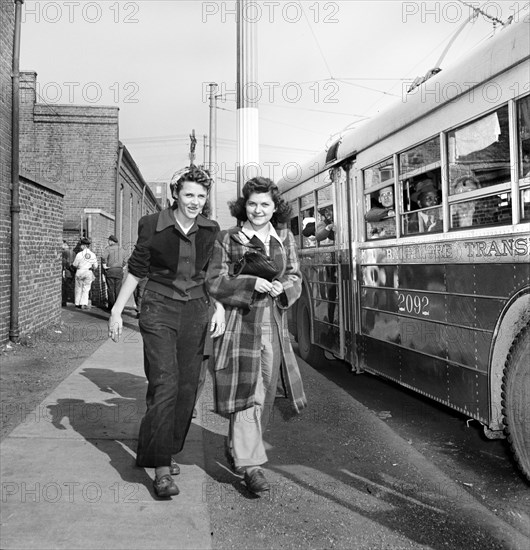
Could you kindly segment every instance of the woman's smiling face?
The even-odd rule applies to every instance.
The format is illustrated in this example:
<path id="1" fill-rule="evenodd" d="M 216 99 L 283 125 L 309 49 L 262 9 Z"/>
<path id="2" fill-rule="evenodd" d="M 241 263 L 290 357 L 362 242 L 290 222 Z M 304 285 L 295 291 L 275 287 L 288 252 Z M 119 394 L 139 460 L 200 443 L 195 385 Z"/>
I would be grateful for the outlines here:
<path id="1" fill-rule="evenodd" d="M 248 220 L 255 230 L 259 230 L 269 223 L 276 209 L 274 201 L 270 193 L 252 193 L 246 202 L 246 212 Z"/>
<path id="2" fill-rule="evenodd" d="M 204 186 L 196 182 L 188 181 L 184 181 L 181 188 L 178 193 L 178 204 L 177 208 L 183 218 L 192 221 L 200 214 L 207 200 L 207 191 Z"/>

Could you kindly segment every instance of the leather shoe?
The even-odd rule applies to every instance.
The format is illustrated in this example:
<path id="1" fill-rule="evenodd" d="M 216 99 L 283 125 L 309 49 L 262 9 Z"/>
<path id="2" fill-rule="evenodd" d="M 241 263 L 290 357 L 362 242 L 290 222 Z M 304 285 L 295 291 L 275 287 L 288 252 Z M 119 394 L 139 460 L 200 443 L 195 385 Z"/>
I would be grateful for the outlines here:
<path id="1" fill-rule="evenodd" d="M 247 488 L 251 493 L 257 494 L 271 490 L 270 489 L 270 485 L 265 477 L 262 469 L 257 468 L 250 471 L 245 471 L 244 478 Z"/>
<path id="2" fill-rule="evenodd" d="M 171 457 L 170 470 L 170 474 L 173 475 L 179 475 L 180 473 L 180 468 L 176 461 L 173 457 Z"/>
<path id="3" fill-rule="evenodd" d="M 154 490 L 157 496 L 161 498 L 165 498 L 179 494 L 179 489 L 178 487 L 170 475 L 164 475 L 159 478 L 155 478 L 153 482 Z"/>

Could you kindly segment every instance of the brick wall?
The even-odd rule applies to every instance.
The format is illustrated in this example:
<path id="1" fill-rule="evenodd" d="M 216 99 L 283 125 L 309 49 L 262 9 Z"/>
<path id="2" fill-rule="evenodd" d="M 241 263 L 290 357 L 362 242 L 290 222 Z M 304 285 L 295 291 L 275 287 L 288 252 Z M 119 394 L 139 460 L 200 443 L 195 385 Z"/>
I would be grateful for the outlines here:
<path id="1" fill-rule="evenodd" d="M 12 84 L 11 77 L 14 23 L 14 2 L 0 2 L 0 9 L 0 50 L 2 54 L 0 58 L 0 344 L 4 344 L 8 339 L 10 316 L 10 307 L 11 261 L 10 257 L 11 243 L 11 215 L 10 211 L 11 197 L 10 187 L 11 177 L 11 143 L 12 139 L 11 126 L 12 93 L 11 88 Z"/>
<path id="2" fill-rule="evenodd" d="M 25 174 L 31 178 L 64 192 L 64 204 L 61 223 L 62 234 L 60 240 L 64 239 L 73 247 L 81 236 L 88 236 L 92 241 L 91 249 L 97 254 L 99 261 L 109 235 L 117 233 L 123 247 L 130 252 L 136 240 L 138 221 L 142 214 L 159 210 L 150 188 L 144 193 L 145 181 L 127 149 L 123 146 L 123 154 L 118 183 L 123 189 L 123 207 L 117 218 L 122 227 L 116 232 L 115 192 L 120 144 L 118 137 L 118 108 L 114 107 L 74 105 L 42 104 L 37 102 L 36 89 L 37 73 L 24 71 L 21 75 L 21 164 Z M 92 304 L 103 307 L 106 302 L 106 290 L 100 268 L 91 290 Z"/>
<path id="3" fill-rule="evenodd" d="M 41 185 L 22 176 L 20 188 L 20 282 L 19 311 L 19 329 L 21 335 L 35 332 L 60 321 L 61 303 L 61 278 L 62 266 L 61 255 L 63 215 L 63 197 L 61 191 L 51 186 Z"/>
<path id="4" fill-rule="evenodd" d="M 114 187 L 115 183 L 118 143 L 118 107 L 113 107 L 53 104 L 49 105 L 36 103 L 35 89 L 37 75 L 33 72 L 22 72 L 21 79 L 21 162 L 25 171 L 41 181 L 60 186 L 65 191 L 64 218 L 65 223 L 79 223 L 81 213 L 88 208 L 98 208 L 114 214 Z"/>

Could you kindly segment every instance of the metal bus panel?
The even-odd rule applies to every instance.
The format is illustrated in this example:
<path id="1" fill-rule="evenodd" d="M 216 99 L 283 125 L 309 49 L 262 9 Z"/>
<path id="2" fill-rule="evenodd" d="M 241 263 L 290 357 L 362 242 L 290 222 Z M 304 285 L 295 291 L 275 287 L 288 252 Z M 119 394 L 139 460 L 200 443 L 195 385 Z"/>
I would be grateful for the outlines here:
<path id="1" fill-rule="evenodd" d="M 383 376 L 434 400 L 438 401 L 474 418 L 486 422 L 488 417 L 488 382 L 487 375 L 449 363 L 441 359 L 424 355 L 417 352 L 379 341 L 368 337 L 364 337 L 361 346 L 362 359 L 366 371 Z M 377 368 L 374 368 L 373 356 L 378 356 Z"/>

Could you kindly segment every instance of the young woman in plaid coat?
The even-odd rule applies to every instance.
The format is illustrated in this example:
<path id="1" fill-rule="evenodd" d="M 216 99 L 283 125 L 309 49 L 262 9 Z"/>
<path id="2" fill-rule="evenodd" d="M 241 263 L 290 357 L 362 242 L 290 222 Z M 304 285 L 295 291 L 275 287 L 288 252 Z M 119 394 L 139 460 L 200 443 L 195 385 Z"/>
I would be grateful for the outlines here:
<path id="1" fill-rule="evenodd" d="M 210 295 L 225 307 L 226 329 L 224 337 L 216 341 L 215 357 L 217 411 L 230 417 L 227 457 L 236 471 L 243 473 L 248 489 L 257 494 L 270 489 L 261 467 L 267 460 L 262 437 L 268 423 L 274 402 L 280 369 L 291 400 L 297 412 L 306 406 L 306 400 L 300 375 L 288 332 L 286 311 L 299 298 L 301 291 L 301 276 L 295 238 L 288 229 L 280 229 L 278 225 L 289 220 L 290 208 L 282 198 L 276 185 L 267 178 L 258 177 L 250 180 L 243 186 L 243 196 L 230 205 L 231 213 L 244 225 L 221 232 L 216 241 L 207 276 L 207 285 Z M 276 274 L 272 280 L 254 275 L 242 274 L 234 275 L 234 268 L 248 251 L 259 250 L 272 259 L 276 268 Z"/>

